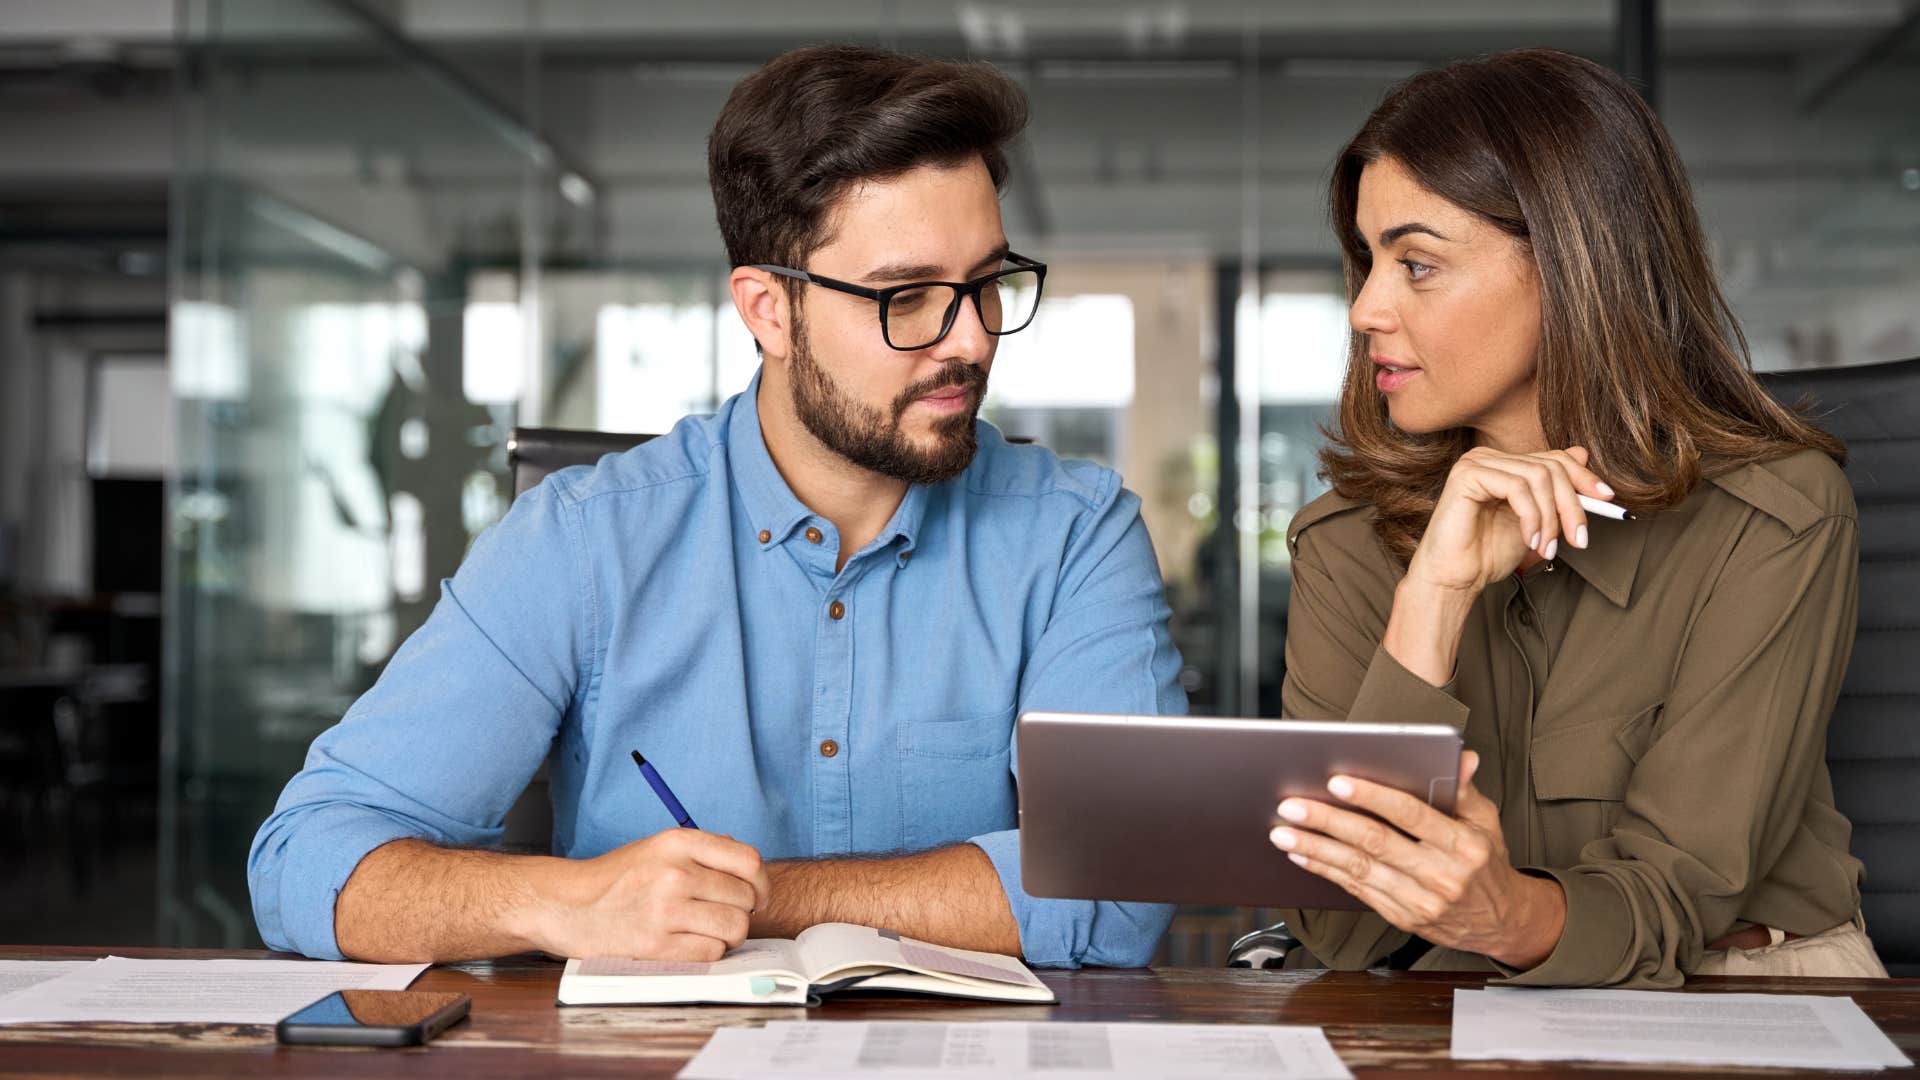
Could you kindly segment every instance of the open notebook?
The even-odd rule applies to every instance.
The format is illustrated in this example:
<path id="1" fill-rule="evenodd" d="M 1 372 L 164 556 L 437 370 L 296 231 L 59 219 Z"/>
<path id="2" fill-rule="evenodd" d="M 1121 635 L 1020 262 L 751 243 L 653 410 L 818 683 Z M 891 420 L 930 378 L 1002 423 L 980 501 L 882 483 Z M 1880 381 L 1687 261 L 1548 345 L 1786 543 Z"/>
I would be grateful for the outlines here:
<path id="1" fill-rule="evenodd" d="M 852 988 L 1019 1002 L 1054 1003 L 1057 997 L 1020 962 L 1005 956 L 933 945 L 885 931 L 852 924 L 829 923 L 812 926 L 793 939 L 749 939 L 714 963 L 629 960 L 608 958 L 568 959 L 560 984 L 557 1001 L 562 1005 L 696 1003 L 808 1005 L 821 995 Z"/>

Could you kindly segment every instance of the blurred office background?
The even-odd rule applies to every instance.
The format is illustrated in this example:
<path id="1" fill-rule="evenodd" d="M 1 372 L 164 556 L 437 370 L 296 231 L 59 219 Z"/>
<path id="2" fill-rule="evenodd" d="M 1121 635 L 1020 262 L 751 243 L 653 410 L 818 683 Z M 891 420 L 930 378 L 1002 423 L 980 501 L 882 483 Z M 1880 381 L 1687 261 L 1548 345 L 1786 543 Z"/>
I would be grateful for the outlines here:
<path id="1" fill-rule="evenodd" d="M 256 943 L 243 875 L 247 843 L 314 735 L 337 719 L 435 603 L 438 582 L 510 500 L 503 439 L 514 424 L 658 432 L 740 390 L 755 367 L 751 343 L 731 311 L 704 172 L 704 135 L 734 81 L 795 44 L 839 39 L 998 62 L 1027 88 L 1035 108 L 1004 209 L 1013 246 L 1053 265 L 1041 320 L 1002 346 L 985 414 L 1009 432 L 1116 467 L 1141 496 L 1167 584 L 1196 713 L 1277 715 L 1289 581 L 1284 526 L 1321 489 L 1313 458 L 1344 362 L 1344 308 L 1322 194 L 1331 158 L 1391 83 L 1429 65 L 1508 46 L 1555 45 L 1619 66 L 1654 98 L 1688 163 L 1726 287 L 1763 368 L 1859 364 L 1920 354 L 1920 1 L 1900 0 L 905 0 L 787 4 L 698 0 L 4 0 L 0 16 L 0 941 L 231 946 Z M 1218 964 L 1234 934 L 1271 920 L 1261 911 L 1188 909 L 1162 953 L 1169 964 Z"/>

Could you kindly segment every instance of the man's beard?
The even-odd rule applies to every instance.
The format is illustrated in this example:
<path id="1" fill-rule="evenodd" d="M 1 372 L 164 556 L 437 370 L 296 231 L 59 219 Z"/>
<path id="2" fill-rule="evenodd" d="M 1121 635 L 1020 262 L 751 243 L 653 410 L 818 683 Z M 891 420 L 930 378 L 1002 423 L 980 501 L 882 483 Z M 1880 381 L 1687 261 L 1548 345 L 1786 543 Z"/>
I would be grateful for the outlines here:
<path id="1" fill-rule="evenodd" d="M 854 464 L 875 473 L 915 484 L 935 484 L 951 479 L 966 470 L 978 450 L 974 422 L 984 396 L 987 375 L 979 365 L 949 362 L 940 372 L 906 389 L 894 399 L 887 413 L 851 398 L 815 361 L 796 304 L 790 372 L 792 400 L 798 416 L 809 432 L 830 450 Z M 922 449 L 909 440 L 899 426 L 902 415 L 917 399 L 950 387 L 966 387 L 971 405 L 964 411 L 933 422 L 934 446 Z"/>

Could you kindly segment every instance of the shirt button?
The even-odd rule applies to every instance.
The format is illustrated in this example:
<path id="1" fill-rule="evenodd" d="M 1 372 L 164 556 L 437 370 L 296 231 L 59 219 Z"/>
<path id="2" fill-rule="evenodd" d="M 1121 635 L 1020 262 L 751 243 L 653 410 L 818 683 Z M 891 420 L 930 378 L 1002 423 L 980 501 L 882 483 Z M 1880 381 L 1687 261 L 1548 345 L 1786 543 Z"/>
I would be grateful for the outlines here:
<path id="1" fill-rule="evenodd" d="M 905 550 L 900 553 L 899 558 L 903 563 L 909 560 L 912 554 L 912 550 Z"/>
<path id="2" fill-rule="evenodd" d="M 835 620 L 839 620 L 843 618 L 845 613 L 845 606 L 839 601 L 833 601 L 828 608 L 828 613 L 831 618 Z"/>
<path id="3" fill-rule="evenodd" d="M 1518 615 L 1518 619 L 1521 624 L 1530 627 L 1534 625 L 1534 616 L 1530 610 L 1523 608 Z"/>
<path id="4" fill-rule="evenodd" d="M 758 534 L 758 541 L 763 544 L 770 542 L 771 538 L 771 532 L 763 529 Z"/>
<path id="5" fill-rule="evenodd" d="M 819 751 L 822 756 L 826 758 L 832 758 L 836 756 L 839 749 L 835 740 L 827 739 L 822 742 L 819 747 Z"/>
<path id="6" fill-rule="evenodd" d="M 818 528 L 809 526 L 806 530 L 804 534 L 807 540 L 812 543 L 817 544 L 822 543 L 823 535 Z"/>

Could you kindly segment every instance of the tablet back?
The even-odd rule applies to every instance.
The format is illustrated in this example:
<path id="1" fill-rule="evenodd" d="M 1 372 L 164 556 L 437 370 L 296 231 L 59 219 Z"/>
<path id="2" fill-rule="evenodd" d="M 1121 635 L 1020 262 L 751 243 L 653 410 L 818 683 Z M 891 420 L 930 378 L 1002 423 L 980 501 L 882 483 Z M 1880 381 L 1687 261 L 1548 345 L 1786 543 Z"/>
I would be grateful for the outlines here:
<path id="1" fill-rule="evenodd" d="M 1297 795 L 1335 803 L 1324 787 L 1329 776 L 1345 773 L 1410 792 L 1451 815 L 1462 740 L 1451 726 L 1176 717 L 1144 717 L 1032 712 L 1021 715 L 1016 732 L 1023 886 L 1030 895 L 1043 897 L 1362 910 L 1365 906 L 1334 884 L 1297 867 L 1267 839 L 1282 799 Z"/>

